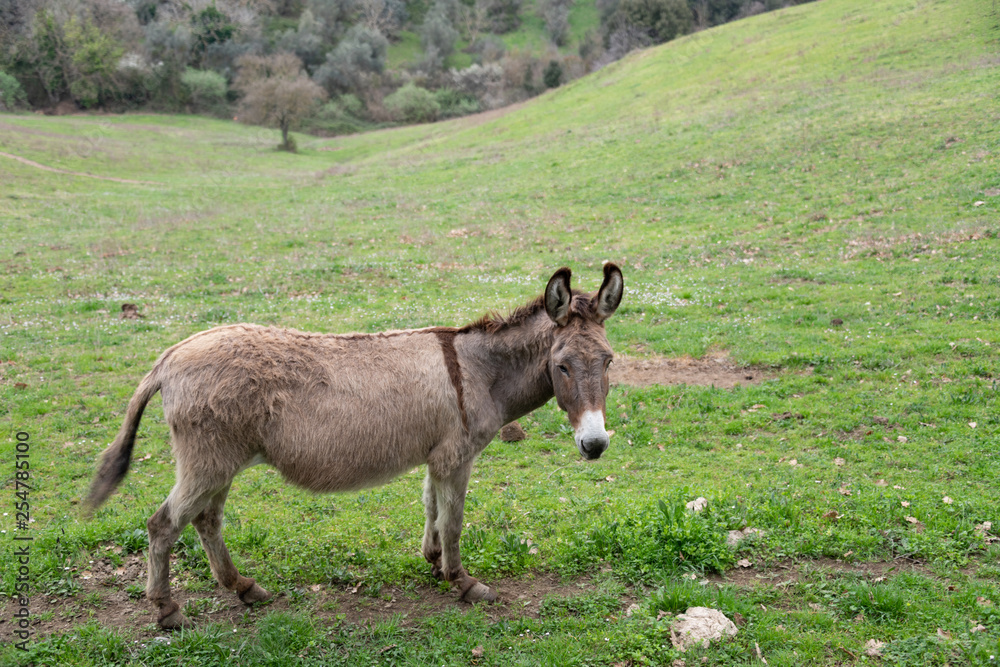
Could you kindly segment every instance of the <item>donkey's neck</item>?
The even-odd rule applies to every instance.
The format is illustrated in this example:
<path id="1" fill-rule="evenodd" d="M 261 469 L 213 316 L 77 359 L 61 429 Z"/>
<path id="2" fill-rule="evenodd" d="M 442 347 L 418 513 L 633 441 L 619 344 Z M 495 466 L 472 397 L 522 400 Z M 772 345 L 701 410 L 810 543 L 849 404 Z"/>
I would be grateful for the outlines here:
<path id="1" fill-rule="evenodd" d="M 469 345 L 464 346 L 469 364 L 475 366 L 475 374 L 486 384 L 497 411 L 504 424 L 523 416 L 543 405 L 554 396 L 553 388 L 548 366 L 548 361 L 553 339 L 553 323 L 542 309 L 514 326 L 507 326 L 496 332 L 477 330 L 467 331 L 461 338 L 468 338 Z"/>

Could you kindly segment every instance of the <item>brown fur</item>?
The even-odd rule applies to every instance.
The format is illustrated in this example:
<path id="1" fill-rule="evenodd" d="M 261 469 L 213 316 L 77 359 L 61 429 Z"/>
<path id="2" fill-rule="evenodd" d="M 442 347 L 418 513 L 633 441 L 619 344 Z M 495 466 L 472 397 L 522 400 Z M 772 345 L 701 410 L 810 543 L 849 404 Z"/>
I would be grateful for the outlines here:
<path id="1" fill-rule="evenodd" d="M 569 269 L 557 271 L 547 289 L 563 307 L 555 314 L 541 297 L 504 318 L 494 315 L 460 328 L 442 327 L 371 334 L 329 335 L 241 324 L 200 332 L 166 350 L 136 390 L 117 438 L 104 454 L 87 501 L 92 510 L 105 501 L 127 474 L 139 421 L 146 403 L 160 390 L 177 462 L 176 484 L 165 502 L 148 522 L 150 536 L 148 598 L 159 606 L 162 627 L 185 627 L 190 624 L 170 598 L 168 565 L 171 547 L 187 522 L 195 524 L 217 580 L 250 604 L 270 595 L 235 569 L 221 536 L 222 510 L 233 477 L 245 467 L 263 462 L 276 467 L 289 482 L 314 491 L 348 491 L 381 484 L 419 464 L 427 464 L 424 498 L 426 517 L 423 551 L 436 573 L 454 584 L 468 600 L 492 600 L 497 594 L 465 573 L 458 549 L 467 484 L 474 460 L 503 425 L 546 403 L 554 394 L 572 422 L 583 410 L 603 410 L 608 381 L 601 363 L 611 355 L 602 324 L 621 297 L 620 271 L 609 265 L 601 291 L 591 296 L 569 290 Z M 553 378 L 556 361 L 573 365 L 575 379 Z"/>

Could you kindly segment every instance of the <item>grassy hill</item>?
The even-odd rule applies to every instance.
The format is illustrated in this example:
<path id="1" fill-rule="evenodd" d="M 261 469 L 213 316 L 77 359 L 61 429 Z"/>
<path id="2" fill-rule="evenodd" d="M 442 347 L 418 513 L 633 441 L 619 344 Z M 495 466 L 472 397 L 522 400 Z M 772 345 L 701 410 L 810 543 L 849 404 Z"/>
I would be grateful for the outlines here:
<path id="1" fill-rule="evenodd" d="M 1000 640 L 1000 550 L 986 521 L 1000 527 L 997 419 L 1000 155 L 1000 16 L 990 0 L 825 0 L 700 32 L 630 57 L 515 108 L 449 122 L 333 139 L 300 138 L 298 156 L 275 152 L 276 132 L 184 116 L 0 116 L 0 151 L 38 164 L 1 157 L 0 392 L 9 434 L 2 459 L 12 467 L 15 431 L 31 434 L 34 615 L 55 638 L 35 641 L 33 654 L 6 649 L 0 664 L 110 664 L 116 661 L 279 663 L 468 664 L 478 645 L 476 664 L 669 664 L 673 659 L 790 664 L 859 664 L 871 638 L 898 664 L 991 664 Z M 462 549 L 471 572 L 507 591 L 529 591 L 492 611 L 455 606 L 428 613 L 418 605 L 437 590 L 417 551 L 422 523 L 419 472 L 367 493 L 317 497 L 289 488 L 261 467 L 243 472 L 230 495 L 225 535 L 238 565 L 284 596 L 273 606 L 244 615 L 234 596 L 215 590 L 194 533 L 186 532 L 173 570 L 203 627 L 168 644 L 153 641 L 152 620 L 137 578 L 95 587 L 91 561 L 123 561 L 142 548 L 144 522 L 173 484 L 168 438 L 157 402 L 142 424 L 135 467 L 118 495 L 88 524 L 75 513 L 99 453 L 113 437 L 133 388 L 162 349 L 195 331 L 235 320 L 336 332 L 459 323 L 533 298 L 556 267 L 569 265 L 583 289 L 595 289 L 603 259 L 623 265 L 627 296 L 607 331 L 619 356 L 720 357 L 767 374 L 767 382 L 726 389 L 696 386 L 614 387 L 607 406 L 613 446 L 598 462 L 575 461 L 564 415 L 550 404 L 527 419 L 528 441 L 492 445 L 477 464 Z M 734 641 L 683 657 L 671 646 L 664 613 L 695 603 L 709 604 L 746 620 Z M 578 597 L 530 598 L 530 589 L 553 573 L 567 576 Z M 726 532 L 748 526 L 765 531 L 735 548 L 724 546 Z M 11 540 L 0 563 L 3 592 L 15 590 Z M 710 508 L 697 516 L 662 513 L 700 495 Z M 143 320 L 118 320 L 122 302 L 138 303 Z"/>

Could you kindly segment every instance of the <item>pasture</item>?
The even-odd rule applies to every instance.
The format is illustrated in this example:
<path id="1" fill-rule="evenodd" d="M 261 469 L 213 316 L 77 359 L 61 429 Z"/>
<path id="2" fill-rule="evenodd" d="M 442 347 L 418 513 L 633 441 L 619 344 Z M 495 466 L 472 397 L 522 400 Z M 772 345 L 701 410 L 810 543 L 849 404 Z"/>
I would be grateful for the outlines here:
<path id="1" fill-rule="evenodd" d="M 186 116 L 0 116 L 0 390 L 4 423 L 0 501 L 0 593 L 13 597 L 19 579 L 16 536 L 30 536 L 31 636 L 26 653 L 15 648 L 17 601 L 8 597 L 0 621 L 0 665 L 331 665 L 542 665 L 797 664 L 993 665 L 1000 654 L 1000 424 L 996 390 L 1000 372 L 1000 11 L 992 0 L 824 0 L 700 32 L 632 56 L 516 108 L 435 124 L 332 139 L 298 138 L 300 154 L 277 153 L 278 132 Z M 556 268 L 569 265 L 580 288 L 597 290 L 604 260 L 622 267 L 626 296 L 606 327 L 621 375 L 607 399 L 611 447 L 595 462 L 580 459 L 568 421 L 553 401 L 521 421 L 528 439 L 490 444 L 473 469 L 461 542 L 464 565 L 501 595 L 499 604 L 467 606 L 435 579 L 420 553 L 422 468 L 383 486 L 350 494 L 318 495 L 293 488 L 263 465 L 241 472 L 230 491 L 223 532 L 236 565 L 277 596 L 251 609 L 216 584 L 193 528 L 183 532 L 171 563 L 172 588 L 197 628 L 167 635 L 143 595 L 147 521 L 173 485 L 173 460 L 158 397 L 145 412 L 129 477 L 90 522 L 79 515 L 99 454 L 115 436 L 132 392 L 162 350 L 197 331 L 238 321 L 335 333 L 460 324 L 534 300 Z M 670 642 L 671 616 L 694 604 L 718 608 L 739 622 L 739 634 L 728 642 L 681 654 Z M 26 433 L 31 492 L 17 498 L 18 433 Z M 30 503 L 28 530 L 16 530 L 16 502 Z M 141 317 L 119 318 L 123 303 L 135 304 Z M 709 502 L 697 515 L 684 508 L 698 496 Z M 728 535 L 757 528 L 732 547 Z"/>

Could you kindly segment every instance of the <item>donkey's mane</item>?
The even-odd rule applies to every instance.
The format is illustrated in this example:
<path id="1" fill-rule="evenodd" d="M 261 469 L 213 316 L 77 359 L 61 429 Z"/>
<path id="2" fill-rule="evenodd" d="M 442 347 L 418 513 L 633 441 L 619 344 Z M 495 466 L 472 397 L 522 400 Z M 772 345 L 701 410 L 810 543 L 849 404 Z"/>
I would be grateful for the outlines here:
<path id="1" fill-rule="evenodd" d="M 510 328 L 514 328 L 525 324 L 532 316 L 545 309 L 544 300 L 544 294 L 528 303 L 518 307 L 505 315 L 495 310 L 489 312 L 479 319 L 460 328 L 459 332 L 481 331 L 490 334 L 494 334 Z M 571 291 L 573 296 L 572 305 L 572 311 L 579 314 L 584 314 L 584 309 L 580 299 L 575 298 L 585 293 L 575 289 Z"/>

